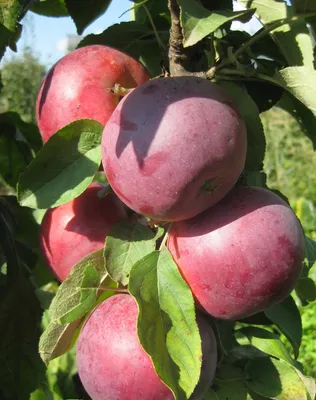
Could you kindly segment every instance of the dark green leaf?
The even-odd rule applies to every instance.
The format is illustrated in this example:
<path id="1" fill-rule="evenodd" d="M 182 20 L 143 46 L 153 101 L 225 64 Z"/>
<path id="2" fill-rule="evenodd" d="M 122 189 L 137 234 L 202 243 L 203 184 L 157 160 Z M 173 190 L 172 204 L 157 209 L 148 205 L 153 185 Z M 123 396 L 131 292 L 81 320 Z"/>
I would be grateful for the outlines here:
<path id="1" fill-rule="evenodd" d="M 235 325 L 235 321 L 230 321 L 222 320 L 216 319 L 218 320 L 214 320 L 214 324 L 215 328 L 214 331 L 216 335 L 218 345 L 219 345 L 223 353 L 224 354 L 228 354 L 228 353 L 231 349 L 234 343 L 233 330 Z"/>
<path id="2" fill-rule="evenodd" d="M 183 43 L 185 48 L 193 45 L 200 41 L 208 35 L 214 32 L 221 26 L 230 21 L 239 19 L 248 20 L 252 17 L 254 10 L 232 11 L 217 10 L 212 12 L 207 9 L 200 3 L 194 0 L 178 0 L 181 10 L 180 14 L 182 30 L 184 38 Z"/>
<path id="3" fill-rule="evenodd" d="M 264 171 L 245 171 L 242 177 L 243 183 L 244 185 L 249 186 L 256 186 L 260 187 L 267 188 L 267 177 Z"/>
<path id="4" fill-rule="evenodd" d="M 151 28 L 145 24 L 140 23 L 135 21 L 131 21 L 113 25 L 100 34 L 96 35 L 88 35 L 80 42 L 78 47 L 94 44 L 100 44 L 112 47 L 122 51 L 139 60 L 147 67 L 152 76 L 158 75 L 161 71 L 160 66 L 161 61 L 164 59 L 164 55 Z M 169 32 L 167 30 L 159 35 L 166 45 L 167 44 Z"/>
<path id="5" fill-rule="evenodd" d="M 18 186 L 18 199 L 21 205 L 34 208 L 39 208 L 44 209 L 58 206 L 67 202 L 80 195 L 91 182 L 95 173 L 100 165 L 101 155 L 101 150 L 100 145 L 103 128 L 99 122 L 92 120 L 78 120 L 66 126 L 56 133 L 48 140 L 32 162 L 21 176 Z"/>
<path id="6" fill-rule="evenodd" d="M 43 145 L 41 136 L 37 126 L 32 123 L 27 123 L 22 120 L 19 114 L 15 112 L 8 112 L 6 113 L 0 114 L 0 123 L 2 123 L 15 126 L 16 135 L 20 140 L 25 139 L 29 145 L 33 150 L 37 152 Z"/>
<path id="7" fill-rule="evenodd" d="M 216 10 L 233 10 L 233 0 L 201 0 L 201 2 L 203 6 L 211 11 Z"/>
<path id="8" fill-rule="evenodd" d="M 245 343 L 252 345 L 257 348 L 261 351 L 268 354 L 272 356 L 283 360 L 293 365 L 294 365 L 294 361 L 292 359 L 285 346 L 281 341 L 279 336 L 271 332 L 261 328 L 253 327 L 246 327 L 248 328 L 243 328 L 236 331 L 236 336 L 239 337 L 239 342 L 242 341 L 241 345 Z M 247 338 L 246 343 L 244 338 Z"/>
<path id="9" fill-rule="evenodd" d="M 43 0 L 39 1 L 35 1 L 32 5 L 30 10 L 38 14 L 53 17 L 59 17 L 68 16 L 68 11 L 65 4 L 65 0 Z"/>
<path id="10" fill-rule="evenodd" d="M 135 264 L 131 271 L 129 289 L 132 295 L 136 298 L 139 307 L 138 334 L 141 344 L 152 359 L 158 376 L 171 388 L 175 395 L 176 399 L 188 399 L 199 380 L 201 364 L 201 341 L 195 318 L 195 312 L 194 301 L 190 290 L 182 278 L 169 252 L 165 248 L 161 251 L 155 251 L 149 254 Z"/>
<path id="11" fill-rule="evenodd" d="M 284 361 L 271 358 L 261 358 L 252 360 L 247 364 L 246 371 L 250 378 L 247 382 L 247 386 L 260 395 L 281 400 L 308 400 L 307 391 L 304 384 L 297 374 L 296 369 Z"/>
<path id="12" fill-rule="evenodd" d="M 315 241 L 310 238 L 306 236 L 305 237 L 305 261 L 307 264 L 309 270 L 316 262 L 316 241 Z"/>
<path id="13" fill-rule="evenodd" d="M 298 296 L 310 302 L 316 300 L 316 288 L 315 283 L 312 279 L 307 277 L 303 277 L 298 280 L 295 287 L 295 290 Z"/>
<path id="14" fill-rule="evenodd" d="M 248 393 L 248 389 L 244 381 L 236 381 L 232 380 L 227 382 L 216 382 L 216 387 L 209 390 L 204 400 L 249 400 Z"/>
<path id="15" fill-rule="evenodd" d="M 39 328 L 41 309 L 33 288 L 29 280 L 21 273 L 14 283 L 8 284 L 5 288 L 1 288 L 0 303 L 0 333 L 1 337 L 0 346 L 0 397 L 7 400 L 28 399 L 30 394 L 38 385 L 43 378 L 45 370 L 37 351 L 38 342 L 40 333 Z"/>
<path id="16" fill-rule="evenodd" d="M 43 378 L 45 372 L 44 366 L 39 357 L 37 350 L 37 346 L 40 333 L 39 326 L 41 315 L 41 309 L 33 287 L 30 281 L 25 274 L 16 250 L 13 236 L 12 223 L 9 209 L 7 209 L 5 203 L 1 201 L 0 216 L 0 248 L 3 252 L 6 262 L 7 271 L 6 272 L 7 279 L 1 288 L 0 295 L 0 397 L 7 400 L 28 399 L 30 394 L 39 384 Z"/>
<path id="17" fill-rule="evenodd" d="M 309 137 L 313 144 L 314 150 L 316 149 L 316 119 L 314 114 L 313 116 L 313 112 L 292 95 L 288 92 L 284 92 L 280 100 L 277 104 L 277 108 L 278 107 L 286 111 L 292 115 L 299 123 L 304 133 Z"/>
<path id="18" fill-rule="evenodd" d="M 256 104 L 260 113 L 268 110 L 274 106 L 280 99 L 285 90 L 275 85 L 272 85 L 265 82 L 258 82 L 250 81 L 248 82 L 243 82 L 250 96 Z"/>
<path id="19" fill-rule="evenodd" d="M 3 181 L 14 189 L 16 187 L 20 175 L 31 161 L 33 157 L 30 149 L 26 142 L 18 135 L 15 125 L 0 122 L 0 149 L 2 150 L 0 154 L 0 174 Z"/>
<path id="20" fill-rule="evenodd" d="M 299 13 L 314 12 L 316 11 L 316 4 L 314 0 L 291 0 L 291 3 L 295 10 L 295 12 L 299 14 Z"/>
<path id="21" fill-rule="evenodd" d="M 262 169 L 266 146 L 262 123 L 261 122 L 258 109 L 255 103 L 249 95 L 243 85 L 228 82 L 220 81 L 220 85 L 224 87 L 232 97 L 242 116 L 245 122 L 247 130 L 248 145 L 245 169 L 251 171 Z"/>
<path id="22" fill-rule="evenodd" d="M 299 353 L 299 348 L 301 343 L 302 333 L 302 324 L 301 320 L 300 313 L 292 297 L 290 296 L 280 303 L 270 307 L 264 311 L 267 317 L 279 328 L 281 332 L 285 335 L 292 345 L 296 359 Z"/>
<path id="23" fill-rule="evenodd" d="M 145 23 L 150 24 L 149 15 L 150 15 L 158 29 L 165 28 L 157 24 L 157 20 L 159 19 L 159 16 L 163 16 L 166 23 L 168 18 L 170 20 L 170 14 L 168 8 L 168 0 L 147 0 L 145 3 L 145 0 L 136 2 L 146 6 L 146 8 L 141 6 L 134 9 L 131 14 L 134 20 L 140 23 Z M 162 22 L 161 20 L 160 18 L 160 22 Z"/>
<path id="24" fill-rule="evenodd" d="M 123 222 L 114 225 L 110 230 L 107 236 L 104 254 L 105 255 L 107 271 L 114 281 L 122 283 L 124 286 L 128 284 L 130 272 L 131 269 L 134 264 L 146 255 L 155 250 L 155 235 L 149 227 L 138 224 Z"/>
<path id="25" fill-rule="evenodd" d="M 78 34 L 81 35 L 86 27 L 99 17 L 106 11 L 110 4 L 112 0 L 91 0 L 88 2 L 84 1 L 72 0 L 65 0 L 66 6 L 70 15 L 74 21 L 77 29 Z"/>
<path id="26" fill-rule="evenodd" d="M 16 51 L 16 42 L 20 36 L 22 27 L 18 22 L 22 10 L 21 7 L 21 0 L 5 0 L 0 3 L 0 60 L 4 53 L 7 45 L 13 50 Z"/>

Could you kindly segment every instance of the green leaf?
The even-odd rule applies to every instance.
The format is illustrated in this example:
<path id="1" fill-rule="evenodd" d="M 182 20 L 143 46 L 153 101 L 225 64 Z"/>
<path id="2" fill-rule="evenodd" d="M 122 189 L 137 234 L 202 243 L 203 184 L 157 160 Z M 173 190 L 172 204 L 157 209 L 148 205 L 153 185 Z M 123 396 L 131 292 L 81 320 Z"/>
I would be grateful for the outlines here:
<path id="1" fill-rule="evenodd" d="M 295 12 L 299 14 L 300 13 L 312 12 L 316 12 L 316 4 L 314 0 L 291 0 L 291 3 L 295 10 Z"/>
<path id="2" fill-rule="evenodd" d="M 304 104 L 288 92 L 284 92 L 279 103 L 276 106 L 286 111 L 294 117 L 298 122 L 303 131 L 309 138 L 312 141 L 314 150 L 316 150 L 316 120 L 314 115 L 312 111 L 307 108 Z"/>
<path id="3" fill-rule="evenodd" d="M 107 276 L 103 254 L 103 249 L 102 249 L 92 253 L 76 264 L 72 269 L 70 274 L 64 282 L 60 286 L 49 308 L 52 320 L 56 320 L 60 323 L 72 322 L 85 315 L 95 305 L 97 292 L 101 283 Z M 90 290 L 91 291 L 90 295 L 86 297 Z"/>
<path id="4" fill-rule="evenodd" d="M 248 386 L 254 391 L 260 395 L 279 400 L 308 400 L 307 391 L 304 384 L 297 374 L 296 369 L 284 361 L 271 358 L 260 358 L 249 361 L 246 367 L 246 371 L 250 379 L 246 381 Z"/>
<path id="5" fill-rule="evenodd" d="M 71 323 L 61 325 L 55 320 L 50 322 L 48 326 L 41 336 L 39 343 L 39 353 L 43 361 L 47 364 L 48 362 L 70 350 L 74 343 L 74 339 L 79 330 L 82 321 L 78 320 Z"/>
<path id="6" fill-rule="evenodd" d="M 42 0 L 34 2 L 31 6 L 31 11 L 38 14 L 51 17 L 58 17 L 69 16 L 68 11 L 65 4 L 65 0 Z"/>
<path id="7" fill-rule="evenodd" d="M 112 0 L 90 0 L 89 2 L 74 0 L 65 0 L 66 6 L 70 15 L 74 21 L 77 29 L 77 32 L 80 36 L 88 25 L 89 25 L 98 18 L 106 11 L 110 4 Z"/>
<path id="8" fill-rule="evenodd" d="M 233 330 L 234 330 L 235 322 L 233 321 L 214 319 L 214 323 L 215 329 L 214 331 L 216 335 L 217 342 L 223 353 L 223 354 L 227 355 L 231 349 L 234 343 Z"/>
<path id="9" fill-rule="evenodd" d="M 293 348 L 295 357 L 297 358 L 299 353 L 299 348 L 301 343 L 302 333 L 302 324 L 301 320 L 300 313 L 292 297 L 290 296 L 280 303 L 270 307 L 264 311 L 266 315 L 280 330 L 287 338 L 290 342 Z"/>
<path id="10" fill-rule="evenodd" d="M 108 273 L 114 281 L 119 282 L 124 286 L 128 284 L 130 272 L 131 269 L 134 264 L 148 254 L 155 250 L 155 234 L 149 227 L 138 224 L 135 224 L 127 222 L 123 222 L 114 225 L 110 230 L 107 236 L 104 253 Z"/>
<path id="11" fill-rule="evenodd" d="M 27 399 L 30 393 L 36 388 L 43 377 L 45 371 L 42 363 L 38 355 L 37 348 L 40 333 L 39 326 L 41 311 L 39 304 L 30 281 L 22 275 L 13 283 L 1 288 L 0 303 L 0 333 L 1 337 L 0 346 L 0 397 L 8 400 L 23 399 Z"/>
<path id="12" fill-rule="evenodd" d="M 247 344 L 253 345 L 261 351 L 275 357 L 283 360 L 293 365 L 294 365 L 294 362 L 287 350 L 285 346 L 281 341 L 279 336 L 267 330 L 255 327 L 245 327 L 247 328 L 242 328 L 236 331 L 237 338 L 241 336 L 247 338 Z"/>
<path id="13" fill-rule="evenodd" d="M 110 287 L 114 286 L 107 276 L 103 255 L 103 250 L 101 249 L 89 255 L 75 265 L 67 278 L 60 286 L 49 308 L 49 312 L 51 320 L 41 337 L 39 345 L 39 351 L 43 360 L 47 363 L 54 358 L 66 352 L 71 348 L 77 329 L 80 325 L 83 317 L 92 310 L 97 303 L 97 299 L 103 291 L 103 285 Z M 113 294 L 113 290 L 105 291 L 107 297 Z"/>
<path id="14" fill-rule="evenodd" d="M 304 21 L 299 20 L 291 23 L 292 24 L 286 24 L 273 30 L 270 34 L 278 45 L 289 65 L 304 65 L 311 68 L 313 64 L 313 53 L 312 44 L 308 29 Z M 238 0 L 239 3 L 248 8 L 250 3 L 252 8 L 256 8 L 256 15 L 265 26 L 267 26 L 278 20 L 281 20 L 292 16 L 293 14 L 292 8 L 282 1 L 268 0 L 254 0 L 250 2 L 247 0 Z"/>
<path id="15" fill-rule="evenodd" d="M 18 22 L 22 9 L 20 0 L 5 0 L 0 3 L 0 60 L 4 53 L 7 45 L 12 49 L 10 50 L 16 51 L 16 42 L 20 36 L 22 27 Z"/>
<path id="16" fill-rule="evenodd" d="M 312 240 L 312 239 L 306 236 L 305 237 L 305 262 L 307 263 L 308 269 L 312 268 L 312 267 L 316 262 L 316 241 Z"/>
<path id="17" fill-rule="evenodd" d="M 56 398 L 53 393 L 52 393 L 48 387 L 46 387 L 38 389 L 32 393 L 29 400 L 61 400 L 63 399 L 59 396 Z"/>
<path id="18" fill-rule="evenodd" d="M 48 140 L 32 162 L 21 176 L 18 186 L 18 199 L 21 205 L 33 208 L 45 209 L 58 206 L 67 202 L 80 195 L 92 181 L 93 177 L 99 166 L 101 158 L 101 150 L 100 145 L 103 128 L 99 122 L 85 119 L 76 121 L 64 127 L 55 134 Z"/>
<path id="19" fill-rule="evenodd" d="M 304 299 L 310 302 L 316 300 L 316 288 L 315 283 L 312 279 L 307 277 L 303 277 L 298 280 L 295 287 L 295 290 L 299 297 Z"/>
<path id="20" fill-rule="evenodd" d="M 248 389 L 244 381 L 236 381 L 232 380 L 227 382 L 216 382 L 216 388 L 211 388 L 204 399 L 205 400 L 248 400 Z"/>
<path id="21" fill-rule="evenodd" d="M 0 154 L 0 174 L 2 179 L 5 183 L 13 188 L 16 187 L 20 175 L 31 161 L 33 157 L 30 149 L 26 142 L 18 136 L 16 128 L 14 125 L 0 122 L 0 149 L 2 150 Z"/>
<path id="22" fill-rule="evenodd" d="M 316 70 L 304 67 L 288 67 L 278 72 L 276 76 L 280 83 L 282 85 L 295 97 L 313 113 L 314 117 L 316 117 L 316 87 L 315 83 L 316 75 Z"/>
<path id="23" fill-rule="evenodd" d="M 198 382 L 201 368 L 201 340 L 195 318 L 195 312 L 194 301 L 190 290 L 182 278 L 175 263 L 167 249 L 163 247 L 163 251 L 155 251 L 147 255 L 133 266 L 130 276 L 129 289 L 131 294 L 136 298 L 139 307 L 138 328 L 138 335 L 141 343 L 146 352 L 151 356 L 156 372 L 165 384 L 171 388 L 177 399 L 188 399 Z"/>
<path id="24" fill-rule="evenodd" d="M 164 59 L 164 55 L 157 42 L 154 32 L 150 29 L 149 25 L 133 21 L 128 22 L 123 22 L 119 24 L 112 25 L 100 34 L 94 35 L 88 35 L 79 43 L 78 47 L 81 47 L 93 44 L 99 44 L 113 47 L 124 52 L 133 57 L 140 60 L 146 67 L 152 76 L 158 75 L 161 71 L 160 66 L 160 62 Z M 164 32 L 160 32 L 160 37 L 167 46 L 169 35 L 169 31 L 167 30 Z"/>
<path id="25" fill-rule="evenodd" d="M 315 400 L 316 394 L 316 381 L 311 377 L 303 375 L 299 370 L 296 370 L 296 372 L 302 381 L 306 388 L 309 395 L 310 396 L 308 400 Z"/>
<path id="26" fill-rule="evenodd" d="M 299 197 L 294 204 L 294 209 L 297 216 L 300 220 L 305 229 L 309 230 L 307 231 L 312 231 L 316 224 L 316 209 L 312 201 L 308 200 L 303 197 Z M 316 124 L 316 118 L 315 120 L 314 118 L 315 122 Z"/>
<path id="27" fill-rule="evenodd" d="M 6 262 L 6 280 L 1 284 L 0 299 L 0 397 L 7 400 L 28 399 L 31 392 L 36 389 L 44 376 L 45 370 L 37 351 L 37 345 L 40 333 L 39 326 L 42 311 L 31 282 L 26 275 L 17 251 L 13 235 L 14 231 L 13 216 L 6 202 L 0 196 L 0 237 L 1 263 Z"/>
<path id="28" fill-rule="evenodd" d="M 193 45 L 200 41 L 207 36 L 229 21 L 242 19 L 245 22 L 251 19 L 254 12 L 254 10 L 233 11 L 217 10 L 212 12 L 205 8 L 197 0 L 178 0 L 180 7 L 180 19 L 184 38 L 183 43 L 184 47 L 188 47 Z"/>
<path id="29" fill-rule="evenodd" d="M 220 81 L 219 84 L 227 90 L 232 97 L 241 114 L 246 124 L 248 145 L 245 169 L 251 171 L 258 170 L 260 171 L 263 167 L 263 161 L 265 153 L 266 143 L 262 124 L 260 118 L 258 109 L 255 103 L 252 99 L 243 85 L 232 83 L 233 82 Z"/>
<path id="30" fill-rule="evenodd" d="M 37 152 L 43 145 L 41 136 L 38 128 L 35 124 L 31 123 L 27 123 L 23 121 L 18 113 L 14 112 L 7 112 L 0 115 L 0 122 L 6 124 L 15 126 L 16 133 L 14 134 L 20 139 L 24 139 L 33 150 Z"/>

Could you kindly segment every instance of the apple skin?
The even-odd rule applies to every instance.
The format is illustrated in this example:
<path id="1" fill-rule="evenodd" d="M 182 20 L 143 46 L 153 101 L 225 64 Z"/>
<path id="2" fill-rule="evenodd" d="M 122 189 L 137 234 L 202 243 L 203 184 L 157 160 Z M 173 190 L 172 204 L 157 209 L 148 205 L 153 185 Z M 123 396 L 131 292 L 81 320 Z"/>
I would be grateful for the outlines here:
<path id="1" fill-rule="evenodd" d="M 104 125 L 112 113 L 121 98 L 107 90 L 117 83 L 126 88 L 133 88 L 147 81 L 150 77 L 143 65 L 131 57 L 120 51 L 103 45 L 91 45 L 74 50 L 65 56 L 52 67 L 43 81 L 40 88 L 36 104 L 36 114 L 38 126 L 44 143 L 57 131 L 74 120 L 86 118 L 96 120 Z"/>
<path id="2" fill-rule="evenodd" d="M 216 318 L 236 320 L 247 317 L 281 301 L 289 295 L 301 273 L 304 254 L 304 236 L 299 222 L 293 211 L 282 199 L 272 192 L 261 188 L 247 187 L 239 187 L 234 189 L 217 205 L 192 219 L 175 223 L 170 232 L 167 245 L 182 275 L 190 287 L 198 303 L 207 313 Z"/>
<path id="3" fill-rule="evenodd" d="M 153 367 L 151 359 L 141 346 L 137 334 L 137 325 L 138 309 L 137 304 L 132 296 L 125 294 L 119 294 L 109 298 L 96 307 L 85 323 L 79 335 L 76 354 L 78 371 L 82 384 L 92 400 L 173 400 L 174 396 L 171 391 L 158 377 Z M 210 387 L 215 373 L 217 358 L 216 341 L 212 329 L 203 316 L 199 316 L 197 319 L 202 341 L 202 348 L 203 356 L 200 382 L 197 387 L 190 399 L 201 399 L 202 394 Z M 198 388 L 200 394 L 196 393 Z"/>
<path id="4" fill-rule="evenodd" d="M 69 274 L 72 267 L 83 258 L 91 253 L 104 247 L 105 239 L 112 225 L 128 218 L 123 204 L 114 193 L 107 193 L 105 197 L 99 198 L 98 193 L 101 189 L 105 189 L 106 185 L 96 183 L 92 183 L 88 187 L 81 195 L 69 202 L 58 207 L 47 210 L 42 221 L 40 229 L 40 247 L 45 260 L 55 276 L 60 281 L 64 281 Z"/>
<path id="5" fill-rule="evenodd" d="M 175 221 L 191 218 L 219 201 L 235 184 L 244 166 L 247 146 L 247 137 L 245 125 L 230 96 L 219 86 L 205 79 L 193 77 L 175 77 L 154 79 L 135 89 L 122 99 L 105 126 L 102 138 L 102 159 L 103 167 L 112 188 L 125 204 L 138 213 L 159 221 Z"/>

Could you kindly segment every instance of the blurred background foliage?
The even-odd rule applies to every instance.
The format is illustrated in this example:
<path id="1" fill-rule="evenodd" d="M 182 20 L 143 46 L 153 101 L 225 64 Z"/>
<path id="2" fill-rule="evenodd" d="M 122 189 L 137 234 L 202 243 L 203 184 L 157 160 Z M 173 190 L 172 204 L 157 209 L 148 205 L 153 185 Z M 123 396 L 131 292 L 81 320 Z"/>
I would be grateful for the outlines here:
<path id="1" fill-rule="evenodd" d="M 39 63 L 38 59 L 33 55 L 31 49 L 26 47 L 20 56 L 5 62 L 1 68 L 1 78 L 3 87 L 0 96 L 0 112 L 2 113 L 8 111 L 17 112 L 25 122 L 35 122 L 35 104 L 38 91 L 42 80 L 45 74 L 45 67 Z"/>
<path id="2" fill-rule="evenodd" d="M 264 164 L 264 168 L 267 175 L 267 183 L 270 188 L 277 189 L 287 196 L 290 202 L 292 207 L 301 221 L 307 235 L 315 240 L 316 238 L 316 152 L 314 152 L 312 143 L 303 133 L 297 121 L 288 113 L 277 107 L 271 109 L 261 114 L 261 119 L 265 130 L 267 145 L 267 150 Z M 303 329 L 303 335 L 299 361 L 304 365 L 305 373 L 316 378 L 316 301 L 314 301 L 301 308 Z M 311 277 L 316 281 L 316 276 Z"/>

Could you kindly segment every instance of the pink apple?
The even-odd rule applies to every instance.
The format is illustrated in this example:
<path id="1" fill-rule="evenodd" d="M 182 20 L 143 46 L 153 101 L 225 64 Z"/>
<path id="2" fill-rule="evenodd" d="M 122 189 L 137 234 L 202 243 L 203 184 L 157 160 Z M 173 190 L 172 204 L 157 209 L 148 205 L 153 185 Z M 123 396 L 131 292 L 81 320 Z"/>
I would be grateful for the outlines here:
<path id="1" fill-rule="evenodd" d="M 72 267 L 79 261 L 91 253 L 104 247 L 106 237 L 112 225 L 128 218 L 123 204 L 114 193 L 109 193 L 101 199 L 98 195 L 100 189 L 104 189 L 106 186 L 98 183 L 92 183 L 80 196 L 65 204 L 58 207 L 47 210 L 41 223 L 40 236 L 40 243 L 43 255 L 48 265 L 56 277 L 61 281 L 65 280 L 69 274 Z"/>
<path id="2" fill-rule="evenodd" d="M 133 88 L 147 81 L 150 77 L 142 64 L 124 53 L 112 48 L 100 45 L 90 45 L 73 51 L 65 56 L 52 67 L 43 81 L 37 98 L 36 109 L 37 122 L 44 142 L 48 140 L 55 132 L 74 120 L 86 118 L 98 120 L 103 126 L 112 113 L 121 98 L 107 90 L 117 84 L 127 88 Z"/>
<path id="3" fill-rule="evenodd" d="M 92 400 L 173 400 L 174 396 L 171 391 L 158 377 L 154 369 L 151 359 L 141 346 L 137 334 L 137 327 L 138 307 L 133 297 L 123 294 L 118 294 L 106 300 L 95 309 L 85 323 L 79 335 L 77 346 L 77 363 L 79 375 L 83 385 Z M 217 360 L 216 341 L 211 327 L 203 317 L 197 317 L 198 324 L 202 341 L 202 348 L 203 356 L 200 382 L 192 395 L 192 399 L 201 399 L 202 394 L 211 386 L 215 371 Z"/>
<path id="4" fill-rule="evenodd" d="M 301 273 L 304 254 L 304 236 L 299 222 L 294 213 L 286 203 L 273 192 L 261 188 L 239 187 L 234 189 L 218 204 L 192 219 L 175 223 L 171 229 L 168 241 L 168 247 L 184 278 L 190 287 L 197 301 L 207 313 L 216 318 L 233 319 L 245 318 L 279 302 L 289 295 Z"/>

